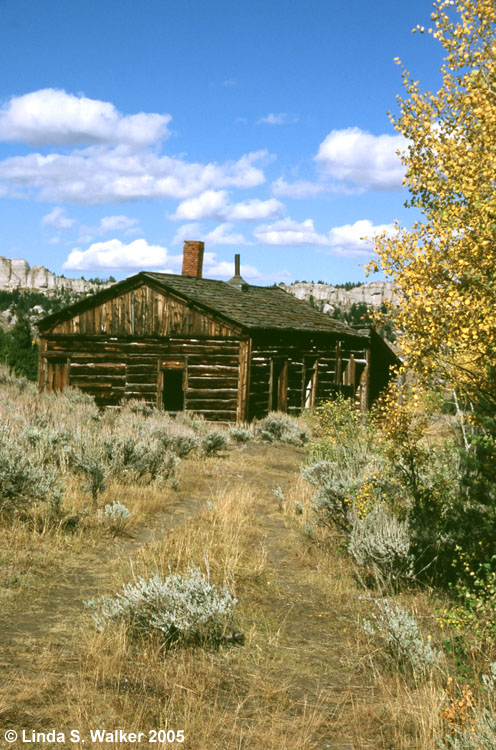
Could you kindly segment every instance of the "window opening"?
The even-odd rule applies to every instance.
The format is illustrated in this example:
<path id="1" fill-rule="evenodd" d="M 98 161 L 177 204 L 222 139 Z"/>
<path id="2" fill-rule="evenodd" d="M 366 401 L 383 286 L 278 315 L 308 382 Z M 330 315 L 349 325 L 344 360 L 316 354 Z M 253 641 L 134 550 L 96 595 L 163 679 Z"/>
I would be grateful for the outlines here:
<path id="1" fill-rule="evenodd" d="M 308 409 L 314 406 L 315 402 L 317 379 L 318 364 L 315 358 L 304 359 L 303 374 L 303 407 Z"/>

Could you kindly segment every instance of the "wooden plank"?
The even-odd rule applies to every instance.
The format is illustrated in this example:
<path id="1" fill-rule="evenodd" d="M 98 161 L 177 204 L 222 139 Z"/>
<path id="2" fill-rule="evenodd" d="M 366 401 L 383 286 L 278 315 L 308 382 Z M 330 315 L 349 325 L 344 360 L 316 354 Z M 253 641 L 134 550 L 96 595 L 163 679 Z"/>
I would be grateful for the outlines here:
<path id="1" fill-rule="evenodd" d="M 126 382 L 130 384 L 134 384 L 138 385 L 141 384 L 152 383 L 155 388 L 156 386 L 156 371 L 151 371 L 145 374 L 141 374 L 127 373 Z"/>
<path id="2" fill-rule="evenodd" d="M 279 411 L 287 412 L 288 402 L 288 360 L 285 360 L 281 371 L 279 375 L 278 384 L 278 394 L 277 392 L 278 402 L 277 407 Z"/>
<path id="3" fill-rule="evenodd" d="M 71 362 L 71 377 L 86 378 L 88 377 L 96 379 L 100 378 L 104 380 L 108 378 L 113 378 L 117 377 L 126 378 L 126 367 L 108 368 L 97 368 L 86 365 L 80 367 Z"/>
<path id="4" fill-rule="evenodd" d="M 204 399 L 190 398 L 188 392 L 186 392 L 186 409 L 195 411 L 204 409 L 217 410 L 233 409 L 235 412 L 237 407 L 237 397 L 231 398 L 206 398 Z"/>
<path id="5" fill-rule="evenodd" d="M 78 387 L 85 390 L 95 388 L 107 389 L 116 388 L 124 388 L 126 383 L 125 378 L 109 376 L 104 379 L 95 380 L 95 379 L 83 377 L 71 377 L 71 385 Z"/>
<path id="6" fill-rule="evenodd" d="M 218 374 L 220 375 L 224 373 L 229 374 L 236 375 L 238 371 L 237 367 L 221 365 L 188 365 L 188 371 L 193 375 L 199 376 L 202 372 L 209 372 L 213 374 Z"/>
<path id="7" fill-rule="evenodd" d="M 201 389 L 188 387 L 187 394 L 188 398 L 193 400 L 196 398 L 200 399 L 205 398 L 237 398 L 238 390 L 237 388 L 205 388 Z"/>
<path id="8" fill-rule="evenodd" d="M 193 390 L 202 390 L 229 389 L 237 392 L 238 384 L 236 378 L 228 378 L 222 379 L 205 377 L 201 378 L 193 377 L 188 373 L 188 381 L 189 387 Z"/>
<path id="9" fill-rule="evenodd" d="M 187 355 L 198 355 L 207 354 L 210 356 L 229 356 L 234 357 L 238 355 L 239 347 L 237 343 L 224 346 L 220 345 L 218 340 L 213 342 L 205 341 L 193 343 L 186 340 L 183 342 L 169 342 L 168 351 L 171 355 L 176 354 Z"/>
<path id="10" fill-rule="evenodd" d="M 156 363 L 155 358 L 153 360 L 145 362 L 140 362 L 136 363 L 133 359 L 129 359 L 127 366 L 128 373 L 144 374 L 151 371 L 156 372 Z"/>
<path id="11" fill-rule="evenodd" d="M 208 355 L 197 356 L 192 354 L 188 355 L 188 367 L 201 366 L 230 366 L 238 369 L 239 363 L 239 357 L 225 356 L 217 355 L 214 357 L 208 357 Z"/>

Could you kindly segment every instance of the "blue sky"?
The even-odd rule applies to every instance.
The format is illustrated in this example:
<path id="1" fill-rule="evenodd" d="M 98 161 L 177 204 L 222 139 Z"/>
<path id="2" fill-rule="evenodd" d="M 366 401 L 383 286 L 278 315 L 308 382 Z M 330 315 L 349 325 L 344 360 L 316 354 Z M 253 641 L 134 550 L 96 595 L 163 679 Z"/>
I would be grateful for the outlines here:
<path id="1" fill-rule="evenodd" d="M 402 168 L 395 153 L 404 143 L 387 118 L 401 89 L 401 74 L 393 59 L 398 56 L 425 88 L 437 87 L 441 57 L 439 46 L 431 37 L 410 33 L 417 24 L 428 26 L 432 0 L 380 0 L 306 0 L 215 0 L 140 0 L 0 0 L 0 256 L 23 258 L 69 276 L 124 277 L 143 269 L 179 272 L 183 239 L 205 240 L 205 276 L 230 278 L 234 252 L 241 252 L 243 276 L 253 283 L 319 279 L 333 283 L 364 279 L 363 267 L 373 251 L 361 238 L 382 229 L 389 231 L 395 219 L 408 226 L 414 219 L 401 186 Z"/>

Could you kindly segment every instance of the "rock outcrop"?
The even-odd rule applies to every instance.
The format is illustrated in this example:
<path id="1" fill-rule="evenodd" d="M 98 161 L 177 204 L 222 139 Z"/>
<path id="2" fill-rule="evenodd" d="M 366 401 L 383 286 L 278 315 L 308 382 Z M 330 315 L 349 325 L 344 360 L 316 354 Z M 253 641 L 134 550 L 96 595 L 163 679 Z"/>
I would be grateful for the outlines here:
<path id="1" fill-rule="evenodd" d="M 336 307 L 348 308 L 355 303 L 363 303 L 371 307 L 379 307 L 386 302 L 395 301 L 394 282 L 388 281 L 372 281 L 348 290 L 343 288 L 321 283 L 298 282 L 288 285 L 281 283 L 281 288 L 300 299 L 308 302 L 312 300 L 318 303 L 323 312 L 332 312 Z"/>
<path id="2" fill-rule="evenodd" d="M 108 284 L 97 284 L 78 279 L 69 279 L 58 276 L 44 267 L 36 265 L 31 267 L 25 259 L 10 259 L 0 256 L 0 290 L 11 290 L 18 289 L 40 291 L 49 293 L 67 289 L 77 293 L 83 293 L 102 288 Z"/>

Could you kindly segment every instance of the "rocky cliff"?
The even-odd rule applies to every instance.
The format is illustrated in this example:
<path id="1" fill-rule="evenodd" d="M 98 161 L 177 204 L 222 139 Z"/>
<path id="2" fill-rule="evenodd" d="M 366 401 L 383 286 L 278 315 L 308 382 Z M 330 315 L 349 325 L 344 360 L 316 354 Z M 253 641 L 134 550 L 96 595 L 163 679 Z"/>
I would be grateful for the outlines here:
<path id="1" fill-rule="evenodd" d="M 89 292 L 103 287 L 105 285 L 99 285 L 79 279 L 69 279 L 58 276 L 44 267 L 36 265 L 31 267 L 25 259 L 10 259 L 0 256 L 0 290 L 8 290 L 21 289 L 39 291 L 49 293 L 64 290 L 68 290 L 78 293 Z"/>
<path id="2" fill-rule="evenodd" d="M 394 301 L 394 282 L 388 281 L 372 281 L 348 290 L 321 283 L 298 282 L 289 285 L 280 284 L 281 288 L 297 297 L 308 302 L 314 300 L 322 311 L 332 313 L 336 307 L 343 309 L 349 308 L 353 303 L 363 303 L 371 307 L 379 307 L 386 302 Z"/>

